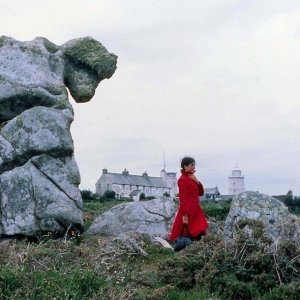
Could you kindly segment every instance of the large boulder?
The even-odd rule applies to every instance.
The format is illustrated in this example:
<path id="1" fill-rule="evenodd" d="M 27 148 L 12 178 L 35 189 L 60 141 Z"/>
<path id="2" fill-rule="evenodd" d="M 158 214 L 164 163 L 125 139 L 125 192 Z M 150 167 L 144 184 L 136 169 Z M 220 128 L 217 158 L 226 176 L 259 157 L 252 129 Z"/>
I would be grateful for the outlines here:
<path id="1" fill-rule="evenodd" d="M 118 235 L 130 231 L 158 236 L 165 238 L 168 236 L 173 218 L 176 212 L 177 206 L 173 199 L 169 198 L 163 198 L 161 199 L 156 199 L 145 201 L 124 203 L 116 206 L 96 218 L 88 230 L 87 233 L 91 235 L 97 234 L 110 235 Z"/>
<path id="2" fill-rule="evenodd" d="M 239 233 L 241 232 L 239 224 L 244 223 L 243 227 L 244 233 L 248 234 L 248 235 L 253 233 L 253 228 L 250 227 L 256 223 L 250 221 L 257 221 L 264 226 L 263 227 L 264 234 L 271 240 L 274 245 L 285 240 L 292 240 L 300 244 L 300 219 L 296 216 L 290 213 L 285 205 L 276 198 L 257 192 L 248 191 L 235 196 L 233 199 L 229 213 L 225 221 L 224 232 L 225 237 L 229 241 L 236 238 Z"/>
<path id="3" fill-rule="evenodd" d="M 22 114 L 3 124 L 3 126 L 0 130 L 0 152 L 1 156 L 0 165 L 0 172 L 3 172 L 24 164 L 29 159 L 34 156 L 45 153 L 56 156 L 68 155 L 72 154 L 74 149 L 73 142 L 70 131 L 70 125 L 73 120 L 73 116 L 69 109 L 61 110 L 37 106 L 23 112 Z"/>
<path id="4" fill-rule="evenodd" d="M 44 232 L 52 232 L 64 234 L 68 229 L 72 230 L 81 231 L 83 227 L 82 208 L 82 198 L 78 188 L 80 181 L 80 175 L 74 156 L 74 147 L 70 129 L 73 118 L 73 110 L 68 98 L 67 87 L 76 102 L 86 102 L 92 98 L 100 81 L 113 75 L 116 68 L 117 57 L 107 51 L 105 47 L 91 37 L 75 39 L 59 46 L 42 37 L 37 38 L 32 41 L 21 42 L 3 35 L 0 39 L 0 235 L 17 235 L 38 236 Z"/>
<path id="5" fill-rule="evenodd" d="M 67 188 L 63 189 L 64 184 L 59 184 L 54 176 L 49 176 L 49 172 L 43 172 L 42 168 L 38 169 L 30 159 L 25 165 L 13 169 L 2 174 L 0 178 L 1 194 L 1 217 L 0 234 L 7 235 L 13 235 L 20 234 L 30 236 L 38 236 L 43 232 L 59 232 L 68 225 L 72 224 L 73 229 L 80 230 L 82 223 L 82 202 L 79 193 L 72 198 L 66 192 Z M 67 166 L 73 163 L 71 156 L 68 163 L 63 164 L 63 168 L 58 169 L 56 173 L 63 173 L 65 177 L 75 175 L 70 172 L 73 166 Z M 52 168 L 55 167 L 55 162 L 52 162 Z M 37 161 L 41 157 L 34 157 Z M 73 189 L 78 187 L 74 184 Z M 57 159 L 59 164 L 61 160 Z M 75 172 L 78 172 L 76 167 Z"/>

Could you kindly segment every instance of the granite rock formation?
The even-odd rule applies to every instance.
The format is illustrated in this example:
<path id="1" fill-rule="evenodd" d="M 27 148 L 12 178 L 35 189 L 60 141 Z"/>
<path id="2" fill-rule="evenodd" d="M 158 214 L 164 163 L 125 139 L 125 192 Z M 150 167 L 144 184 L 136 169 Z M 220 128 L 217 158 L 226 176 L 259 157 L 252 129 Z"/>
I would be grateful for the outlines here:
<path id="1" fill-rule="evenodd" d="M 90 37 L 75 39 L 59 46 L 42 37 L 36 38 L 32 41 L 21 42 L 3 35 L 0 39 L 0 235 L 15 235 L 38 236 L 45 232 L 65 233 L 67 229 L 81 231 L 83 226 L 82 211 L 82 200 L 78 186 L 80 182 L 80 175 L 74 156 L 74 147 L 70 131 L 70 127 L 73 120 L 73 110 L 68 98 L 68 89 L 76 102 L 87 102 L 94 96 L 95 90 L 101 80 L 112 76 L 116 68 L 117 57 L 109 52 L 97 41 Z"/>
<path id="2" fill-rule="evenodd" d="M 112 235 L 116 236 L 122 233 L 126 233 L 130 231 L 145 234 L 149 234 L 159 236 L 163 238 L 167 238 L 173 218 L 176 212 L 176 205 L 172 199 L 168 198 L 163 198 L 161 199 L 155 199 L 147 201 L 131 202 L 117 205 L 96 218 L 88 230 L 87 233 L 91 235 L 95 234 Z"/>
<path id="3" fill-rule="evenodd" d="M 251 220 L 262 222 L 264 233 L 271 241 L 273 245 L 286 240 L 294 241 L 300 244 L 300 218 L 290 213 L 285 205 L 277 199 L 267 195 L 256 192 L 247 191 L 234 197 L 229 213 L 225 221 L 224 232 L 225 237 L 229 241 L 235 238 L 240 233 L 240 229 L 238 225 L 238 221 L 245 221 L 250 220 L 249 225 L 244 227 L 243 231 L 248 235 L 253 234 L 253 228 L 251 228 Z"/>

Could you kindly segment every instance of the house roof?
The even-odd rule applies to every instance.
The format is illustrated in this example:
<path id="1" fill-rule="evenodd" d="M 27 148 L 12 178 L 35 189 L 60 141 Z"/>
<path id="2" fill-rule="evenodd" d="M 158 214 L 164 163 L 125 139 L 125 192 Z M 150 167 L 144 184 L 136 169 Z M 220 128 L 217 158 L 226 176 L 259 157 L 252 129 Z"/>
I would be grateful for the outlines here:
<path id="1" fill-rule="evenodd" d="M 215 188 L 205 188 L 204 191 L 205 194 L 219 194 L 219 192 L 218 187 L 213 187 Z"/>
<path id="2" fill-rule="evenodd" d="M 125 175 L 117 173 L 106 173 L 108 174 L 103 174 L 100 178 L 100 180 L 104 177 L 112 183 L 117 184 L 133 185 L 138 186 L 154 187 L 163 188 L 172 188 L 170 184 L 162 178 L 160 177 L 143 176 L 139 175 Z"/>

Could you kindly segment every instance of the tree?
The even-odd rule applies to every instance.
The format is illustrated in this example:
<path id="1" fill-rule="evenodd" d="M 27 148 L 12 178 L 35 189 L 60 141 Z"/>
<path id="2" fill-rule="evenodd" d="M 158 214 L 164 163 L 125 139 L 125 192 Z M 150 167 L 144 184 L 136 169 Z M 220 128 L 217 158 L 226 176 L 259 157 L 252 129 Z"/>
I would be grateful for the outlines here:
<path id="1" fill-rule="evenodd" d="M 293 206 L 294 199 L 292 190 L 289 190 L 286 195 L 284 199 L 284 204 L 290 208 Z"/>
<path id="2" fill-rule="evenodd" d="M 292 198 L 293 198 L 293 194 L 292 190 L 290 190 L 288 191 L 286 196 Z"/>
<path id="3" fill-rule="evenodd" d="M 295 197 L 294 200 L 294 212 L 298 214 L 300 213 L 300 197 Z"/>

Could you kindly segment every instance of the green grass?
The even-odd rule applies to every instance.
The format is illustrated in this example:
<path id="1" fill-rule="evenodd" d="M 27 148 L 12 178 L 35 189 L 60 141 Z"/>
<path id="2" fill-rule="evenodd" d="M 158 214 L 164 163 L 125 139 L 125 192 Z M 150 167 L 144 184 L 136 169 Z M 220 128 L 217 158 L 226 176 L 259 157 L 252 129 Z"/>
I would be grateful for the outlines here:
<path id="1" fill-rule="evenodd" d="M 218 298 L 212 298 L 212 295 L 204 290 L 205 291 L 191 291 L 189 292 L 179 291 L 175 289 L 171 289 L 167 294 L 165 298 L 167 300 L 205 300 L 209 299 L 213 300 Z"/>
<path id="2" fill-rule="evenodd" d="M 0 271 L 0 276 L 2 284 L 1 295 L 2 299 L 78 299 L 91 298 L 96 290 L 101 290 L 105 285 L 105 280 L 97 275 L 93 272 L 79 269 L 70 271 L 54 270 L 36 271 L 28 269 L 20 270 L 9 270 L 3 267 Z"/>

